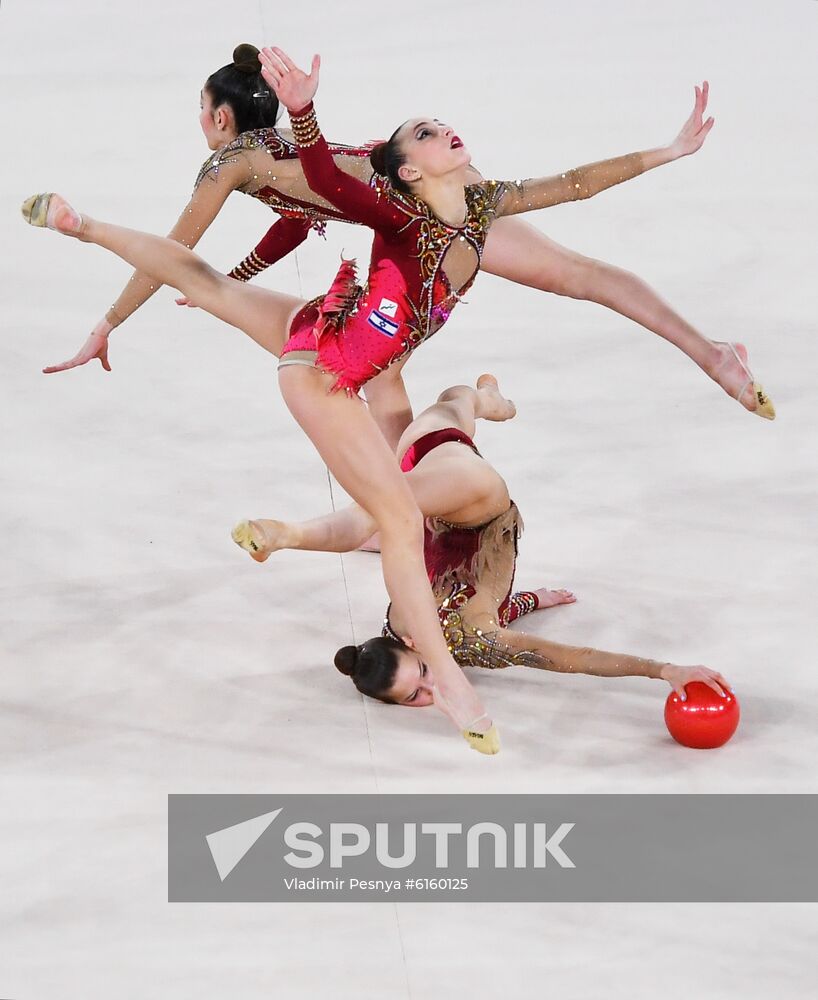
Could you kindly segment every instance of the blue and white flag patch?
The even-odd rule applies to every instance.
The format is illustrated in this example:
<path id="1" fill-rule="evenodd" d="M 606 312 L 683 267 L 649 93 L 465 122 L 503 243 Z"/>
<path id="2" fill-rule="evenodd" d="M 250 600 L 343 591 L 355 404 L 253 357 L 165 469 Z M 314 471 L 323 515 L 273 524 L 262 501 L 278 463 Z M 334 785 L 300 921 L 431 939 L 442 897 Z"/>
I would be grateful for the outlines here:
<path id="1" fill-rule="evenodd" d="M 394 337 L 400 328 L 400 324 L 387 317 L 377 310 L 373 310 L 368 317 L 369 324 L 382 333 L 389 337 Z"/>

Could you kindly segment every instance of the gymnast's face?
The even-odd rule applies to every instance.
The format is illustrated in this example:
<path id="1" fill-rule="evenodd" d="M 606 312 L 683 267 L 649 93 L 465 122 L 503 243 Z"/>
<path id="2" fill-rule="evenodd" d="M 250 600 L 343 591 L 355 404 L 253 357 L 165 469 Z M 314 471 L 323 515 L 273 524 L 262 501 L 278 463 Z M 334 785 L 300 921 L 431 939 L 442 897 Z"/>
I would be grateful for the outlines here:
<path id="1" fill-rule="evenodd" d="M 434 119 L 426 117 L 411 119 L 402 125 L 397 136 L 405 161 L 398 171 L 400 177 L 408 184 L 424 179 L 435 179 L 467 166 L 471 160 L 470 154 L 451 126 Z"/>
<path id="2" fill-rule="evenodd" d="M 205 86 L 200 93 L 200 112 L 199 121 L 209 149 L 214 150 L 218 149 L 237 136 L 232 111 L 224 104 L 217 108 L 213 107 L 211 95 Z"/>
<path id="3" fill-rule="evenodd" d="M 434 704 L 434 683 L 431 672 L 417 651 L 408 644 L 406 638 L 404 641 L 408 647 L 405 652 L 398 653 L 398 665 L 392 685 L 386 695 L 394 703 L 411 707 L 424 707 Z"/>

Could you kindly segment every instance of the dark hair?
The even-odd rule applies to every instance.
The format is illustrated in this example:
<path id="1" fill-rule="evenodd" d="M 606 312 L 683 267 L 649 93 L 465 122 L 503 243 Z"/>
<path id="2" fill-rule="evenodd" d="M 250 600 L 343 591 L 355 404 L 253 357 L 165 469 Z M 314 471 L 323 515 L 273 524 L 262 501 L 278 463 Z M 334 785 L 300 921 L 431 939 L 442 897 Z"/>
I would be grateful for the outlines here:
<path id="1" fill-rule="evenodd" d="M 241 133 L 275 125 L 279 108 L 278 98 L 268 86 L 261 74 L 258 58 L 259 51 L 255 46 L 244 43 L 234 49 L 232 63 L 224 66 L 208 77 L 204 88 L 209 92 L 214 108 L 227 104 L 234 114 L 237 131 Z"/>
<path id="2" fill-rule="evenodd" d="M 398 654 L 408 650 L 403 643 L 389 637 L 375 637 L 358 646 L 344 646 L 336 652 L 334 660 L 335 666 L 341 673 L 350 676 L 359 692 L 370 697 L 389 703 L 393 703 L 387 694 L 393 685 L 398 666 Z"/>
<path id="3" fill-rule="evenodd" d="M 406 162 L 406 157 L 398 144 L 396 137 L 402 126 L 399 127 L 386 142 L 382 142 L 372 148 L 370 152 L 370 162 L 376 173 L 386 176 L 394 188 L 403 193 L 410 194 L 411 190 L 408 184 L 400 178 L 398 172 L 400 168 Z"/>

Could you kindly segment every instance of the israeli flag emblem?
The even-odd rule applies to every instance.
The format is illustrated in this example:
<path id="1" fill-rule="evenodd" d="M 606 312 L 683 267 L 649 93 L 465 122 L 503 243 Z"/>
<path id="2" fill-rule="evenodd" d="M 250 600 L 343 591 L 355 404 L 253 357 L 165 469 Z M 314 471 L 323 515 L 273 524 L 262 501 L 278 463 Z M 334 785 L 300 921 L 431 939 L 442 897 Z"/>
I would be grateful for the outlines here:
<path id="1" fill-rule="evenodd" d="M 377 310 L 373 310 L 368 317 L 368 323 L 380 332 L 391 338 L 399 331 L 400 324 L 387 317 Z"/>

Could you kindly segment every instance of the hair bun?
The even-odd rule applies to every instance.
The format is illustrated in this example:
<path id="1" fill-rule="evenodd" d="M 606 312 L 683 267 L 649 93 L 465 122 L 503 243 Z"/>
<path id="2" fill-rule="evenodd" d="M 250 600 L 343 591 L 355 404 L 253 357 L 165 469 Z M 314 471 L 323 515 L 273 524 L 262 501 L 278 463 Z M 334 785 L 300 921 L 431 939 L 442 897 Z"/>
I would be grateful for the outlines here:
<path id="1" fill-rule="evenodd" d="M 358 646 L 349 645 L 339 649 L 336 653 L 334 659 L 334 664 L 339 671 L 347 676 L 354 676 L 360 654 Z"/>
<path id="2" fill-rule="evenodd" d="M 370 163 L 376 173 L 383 175 L 387 175 L 386 160 L 387 142 L 380 142 L 372 148 L 369 155 Z"/>
<path id="3" fill-rule="evenodd" d="M 258 59 L 259 49 L 253 45 L 248 43 L 242 43 L 235 48 L 233 52 L 233 66 L 240 72 L 248 74 L 255 74 L 260 73 L 261 66 Z"/>

